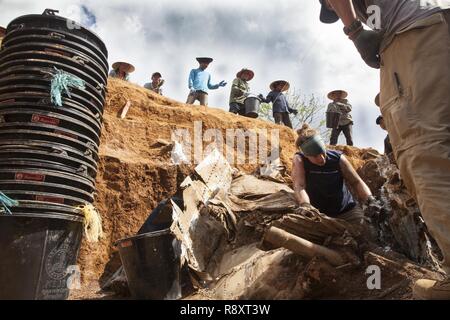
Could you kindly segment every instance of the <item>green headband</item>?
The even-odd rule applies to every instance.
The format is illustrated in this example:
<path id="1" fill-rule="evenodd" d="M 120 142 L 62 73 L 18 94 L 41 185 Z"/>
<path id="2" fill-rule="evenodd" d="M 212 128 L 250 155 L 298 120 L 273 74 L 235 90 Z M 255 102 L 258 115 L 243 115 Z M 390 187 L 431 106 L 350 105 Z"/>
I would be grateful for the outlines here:
<path id="1" fill-rule="evenodd" d="M 314 135 L 303 143 L 300 147 L 302 150 L 305 156 L 316 156 L 321 154 L 326 153 L 326 147 L 320 135 Z"/>

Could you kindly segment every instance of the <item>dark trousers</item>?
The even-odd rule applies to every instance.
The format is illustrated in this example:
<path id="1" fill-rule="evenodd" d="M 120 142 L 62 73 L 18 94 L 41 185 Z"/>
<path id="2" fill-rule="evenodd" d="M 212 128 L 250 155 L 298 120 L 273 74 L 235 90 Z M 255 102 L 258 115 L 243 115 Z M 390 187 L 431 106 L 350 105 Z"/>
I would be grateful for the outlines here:
<path id="1" fill-rule="evenodd" d="M 186 103 L 187 104 L 193 104 L 198 100 L 201 106 L 208 106 L 208 93 L 207 93 L 200 91 L 195 91 L 197 92 L 193 92 L 189 93 Z"/>
<path id="2" fill-rule="evenodd" d="M 229 112 L 240 115 L 245 116 L 245 106 L 243 104 L 239 104 L 239 103 L 234 102 L 229 104 L 230 107 Z"/>
<path id="3" fill-rule="evenodd" d="M 336 129 L 333 129 L 331 134 L 330 145 L 337 145 L 338 139 L 341 132 L 343 132 L 345 136 L 347 143 L 348 146 L 353 146 L 352 131 L 352 124 L 348 124 L 350 125 L 340 126 Z"/>
<path id="4" fill-rule="evenodd" d="M 293 128 L 290 118 L 289 113 L 287 112 L 274 112 L 273 115 L 274 119 L 276 124 L 280 124 L 282 123 L 286 126 L 290 128 Z"/>

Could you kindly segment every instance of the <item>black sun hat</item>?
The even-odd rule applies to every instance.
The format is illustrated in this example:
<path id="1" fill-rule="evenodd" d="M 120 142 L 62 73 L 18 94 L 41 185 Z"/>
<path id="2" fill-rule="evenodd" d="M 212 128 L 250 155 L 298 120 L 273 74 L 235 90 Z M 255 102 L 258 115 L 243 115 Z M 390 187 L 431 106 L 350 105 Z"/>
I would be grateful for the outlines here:
<path id="1" fill-rule="evenodd" d="M 241 78 L 241 76 L 245 73 L 249 74 L 250 76 L 250 77 L 249 81 L 253 79 L 254 77 L 254 73 L 253 71 L 249 69 L 243 68 L 243 69 L 239 71 L 236 75 L 237 78 Z"/>
<path id="2" fill-rule="evenodd" d="M 345 99 L 348 97 L 348 93 L 344 90 L 333 90 L 335 91 L 331 91 L 327 96 L 330 100 L 335 100 L 336 98 Z"/>
<path id="3" fill-rule="evenodd" d="M 270 84 L 270 88 L 271 90 L 275 90 L 276 87 L 280 85 L 282 85 L 282 92 L 287 91 L 289 90 L 290 86 L 289 82 L 284 80 L 276 80 Z"/>
<path id="4" fill-rule="evenodd" d="M 208 57 L 197 57 L 196 60 L 200 63 L 209 63 L 213 62 L 213 59 Z"/>
<path id="5" fill-rule="evenodd" d="M 322 22 L 328 24 L 334 23 L 338 21 L 340 19 L 339 18 L 336 13 L 332 10 L 329 9 L 326 3 L 326 0 L 319 0 L 321 5 L 320 20 Z"/>

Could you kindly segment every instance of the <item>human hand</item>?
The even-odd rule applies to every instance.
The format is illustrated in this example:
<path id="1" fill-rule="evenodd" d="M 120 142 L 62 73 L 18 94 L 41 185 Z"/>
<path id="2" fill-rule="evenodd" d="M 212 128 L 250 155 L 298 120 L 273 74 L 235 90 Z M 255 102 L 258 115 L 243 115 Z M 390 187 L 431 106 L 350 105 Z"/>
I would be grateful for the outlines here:
<path id="1" fill-rule="evenodd" d="M 351 38 L 362 58 L 366 63 L 368 65 L 373 68 L 378 69 L 380 68 L 380 59 L 379 52 L 382 38 L 380 33 L 376 31 L 367 30 L 362 30 Z"/>
<path id="2" fill-rule="evenodd" d="M 369 196 L 369 197 L 366 202 L 363 206 L 363 209 L 366 216 L 370 218 L 376 218 L 381 214 L 383 207 L 383 203 L 375 198 L 374 196 Z"/>

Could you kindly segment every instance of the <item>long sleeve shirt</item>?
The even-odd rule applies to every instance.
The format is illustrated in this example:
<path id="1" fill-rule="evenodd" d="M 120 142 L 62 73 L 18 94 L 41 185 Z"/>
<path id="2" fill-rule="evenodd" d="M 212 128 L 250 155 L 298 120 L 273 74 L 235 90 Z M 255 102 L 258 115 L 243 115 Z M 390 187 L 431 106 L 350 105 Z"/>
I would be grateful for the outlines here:
<path id="1" fill-rule="evenodd" d="M 285 95 L 281 92 L 275 91 L 271 91 L 267 96 L 267 98 L 263 101 L 267 103 L 272 103 L 273 105 L 272 110 L 273 108 L 273 113 L 289 113 L 291 109 L 290 108 L 289 104 Z"/>
<path id="2" fill-rule="evenodd" d="M 326 111 L 333 112 L 337 112 L 341 113 L 340 121 L 339 122 L 339 126 L 345 126 L 349 124 L 353 124 L 353 120 L 351 114 L 352 109 L 352 105 L 346 100 L 341 101 L 343 102 L 333 102 L 328 105 L 328 110 Z"/>
<path id="3" fill-rule="evenodd" d="M 114 70 L 111 70 L 109 74 L 110 77 L 119 78 L 120 78 L 119 74 Z M 129 74 L 126 74 L 125 77 L 126 78 L 122 80 L 129 81 Z"/>
<path id="4" fill-rule="evenodd" d="M 233 81 L 230 95 L 230 99 L 229 103 L 233 103 L 244 104 L 244 102 L 248 94 L 250 89 L 248 84 L 247 81 L 243 80 L 239 78 L 237 78 Z"/>
<path id="5" fill-rule="evenodd" d="M 214 90 L 220 88 L 219 84 L 212 84 L 211 81 L 211 75 L 207 72 L 206 71 L 199 68 L 191 70 L 189 77 L 188 84 L 189 89 L 192 90 L 198 91 L 202 91 L 206 93 L 210 90 Z"/>

